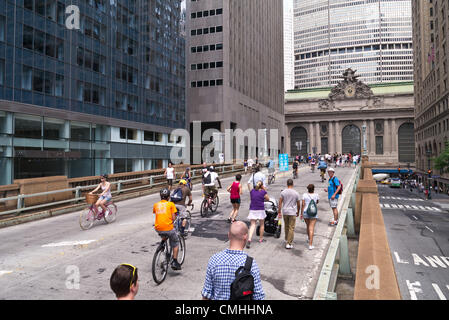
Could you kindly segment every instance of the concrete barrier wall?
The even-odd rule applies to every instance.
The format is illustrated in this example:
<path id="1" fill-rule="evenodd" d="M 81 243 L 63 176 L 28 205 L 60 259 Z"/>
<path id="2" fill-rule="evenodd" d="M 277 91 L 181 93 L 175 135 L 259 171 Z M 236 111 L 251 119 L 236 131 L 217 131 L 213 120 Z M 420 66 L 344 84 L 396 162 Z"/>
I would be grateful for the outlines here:
<path id="1" fill-rule="evenodd" d="M 51 177 L 44 177 L 40 178 L 24 179 L 14 180 L 15 184 L 19 185 L 20 193 L 25 195 L 30 194 L 45 192 L 68 189 L 68 181 L 66 176 L 55 176 Z M 38 205 L 46 203 L 53 202 L 70 199 L 72 196 L 72 192 L 62 192 L 49 195 L 38 196 L 25 199 L 25 206 L 31 206 Z"/>
<path id="2" fill-rule="evenodd" d="M 359 232 L 359 244 L 357 262 L 357 267 L 354 294 L 354 300 L 400 300 L 401 297 L 387 236 L 382 213 L 380 206 L 377 185 L 372 176 L 371 167 L 370 163 L 362 162 L 363 180 L 359 181 L 356 192 L 355 227 Z"/>

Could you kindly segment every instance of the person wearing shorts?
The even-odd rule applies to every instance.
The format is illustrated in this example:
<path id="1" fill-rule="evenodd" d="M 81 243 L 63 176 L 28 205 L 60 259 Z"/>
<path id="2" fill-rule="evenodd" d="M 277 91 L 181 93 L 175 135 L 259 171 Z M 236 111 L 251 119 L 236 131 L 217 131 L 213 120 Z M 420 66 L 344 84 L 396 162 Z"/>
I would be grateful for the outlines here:
<path id="1" fill-rule="evenodd" d="M 181 188 L 182 194 L 182 199 L 174 204 L 178 212 L 178 215 L 182 222 L 181 225 L 181 231 L 180 229 L 181 234 L 186 235 L 187 235 L 188 231 L 189 230 L 185 230 L 185 229 L 187 222 L 187 206 L 191 205 L 193 200 L 191 191 L 187 184 L 187 180 L 181 179 L 179 183 L 179 188 Z M 187 197 L 189 200 L 187 204 L 186 203 Z"/>
<path id="2" fill-rule="evenodd" d="M 230 223 L 235 222 L 237 217 L 240 206 L 241 200 L 240 196 L 242 193 L 242 186 L 240 182 L 242 178 L 240 174 L 237 174 L 235 178 L 237 179 L 227 188 L 228 193 L 229 191 L 230 193 L 230 200 L 233 207 L 233 209 L 230 214 L 228 221 Z"/>
<path id="3" fill-rule="evenodd" d="M 333 175 L 335 175 L 335 171 L 332 167 L 328 169 L 329 181 L 328 188 L 323 190 L 328 193 L 328 198 L 329 204 L 333 212 L 334 219 L 330 223 L 331 226 L 336 226 L 338 223 L 338 208 L 337 210 L 339 196 L 339 192 L 341 188 L 341 184 L 338 178 Z"/>
<path id="4" fill-rule="evenodd" d="M 181 270 L 181 266 L 177 260 L 179 249 L 179 244 L 178 235 L 174 227 L 174 221 L 176 220 L 176 216 L 177 210 L 174 203 L 168 201 L 170 197 L 170 192 L 166 187 L 160 191 L 161 201 L 154 204 L 153 209 L 153 213 L 156 215 L 155 220 L 155 229 L 159 236 L 169 239 L 170 245 L 173 249 L 173 261 L 171 267 L 175 270 Z"/>
<path id="5" fill-rule="evenodd" d="M 303 197 L 301 205 L 301 219 L 304 219 L 307 228 L 308 242 L 309 246 L 309 250 L 311 250 L 315 247 L 312 245 L 313 239 L 315 226 L 316 220 L 317 222 L 318 214 L 312 217 L 307 214 L 307 210 L 311 200 L 315 200 L 314 201 L 317 205 L 319 201 L 319 195 L 316 193 L 314 193 L 314 185 L 310 183 L 307 187 L 308 192 L 303 194 Z"/>
<path id="6" fill-rule="evenodd" d="M 251 244 L 252 236 L 256 228 L 256 222 L 259 221 L 260 227 L 260 238 L 259 243 L 266 241 L 263 237 L 264 231 L 264 223 L 266 216 L 264 202 L 269 201 L 269 197 L 267 193 L 263 188 L 263 182 L 259 181 L 256 185 L 255 189 L 251 190 L 250 194 L 251 200 L 249 211 L 248 220 L 250 220 L 251 225 L 250 226 L 248 240 L 246 246 L 249 250 Z"/>
<path id="7" fill-rule="evenodd" d="M 168 167 L 165 171 L 164 174 L 167 180 L 168 189 L 171 190 L 173 183 L 173 181 L 175 174 L 173 166 L 171 162 L 169 162 Z"/>
<path id="8" fill-rule="evenodd" d="M 104 215 L 105 212 L 106 214 L 106 204 L 112 200 L 111 188 L 111 184 L 106 180 L 108 180 L 108 176 L 107 175 L 103 175 L 100 177 L 101 183 L 97 186 L 98 187 L 89 193 L 92 194 L 96 192 L 101 188 L 102 192 L 99 196 L 99 198 L 96 203 L 95 205 L 98 211 L 98 207 L 102 207 L 102 213 L 101 211 L 100 215 Z"/>

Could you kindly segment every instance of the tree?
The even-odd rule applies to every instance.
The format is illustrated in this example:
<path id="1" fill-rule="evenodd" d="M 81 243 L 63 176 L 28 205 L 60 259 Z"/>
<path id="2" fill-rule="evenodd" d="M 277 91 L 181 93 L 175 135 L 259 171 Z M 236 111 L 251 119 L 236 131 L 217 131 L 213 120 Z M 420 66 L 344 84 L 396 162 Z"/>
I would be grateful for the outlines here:
<path id="1" fill-rule="evenodd" d="M 444 150 L 438 157 L 431 159 L 434 161 L 434 165 L 436 169 L 441 170 L 442 173 L 449 173 L 449 142 L 446 142 L 446 145 Z"/>

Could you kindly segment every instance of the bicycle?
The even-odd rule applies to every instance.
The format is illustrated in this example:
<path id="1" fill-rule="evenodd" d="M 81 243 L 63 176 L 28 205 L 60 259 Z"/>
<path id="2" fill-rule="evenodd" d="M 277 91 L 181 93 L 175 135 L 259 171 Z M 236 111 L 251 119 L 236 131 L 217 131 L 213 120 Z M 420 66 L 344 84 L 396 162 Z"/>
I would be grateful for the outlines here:
<path id="1" fill-rule="evenodd" d="M 325 169 L 319 169 L 321 170 L 320 174 L 321 180 L 321 182 L 324 182 L 326 180 L 325 177 Z"/>
<path id="2" fill-rule="evenodd" d="M 102 207 L 97 208 L 95 204 L 98 199 L 98 195 L 91 195 L 87 194 L 86 199 L 87 203 L 91 205 L 84 209 L 80 214 L 79 218 L 79 222 L 81 229 L 86 230 L 91 228 L 95 220 L 99 220 L 104 219 L 106 223 L 110 224 L 116 220 L 117 212 L 117 206 L 111 201 L 105 204 L 107 212 L 104 215 Z"/>
<path id="3" fill-rule="evenodd" d="M 190 205 L 191 209 L 186 209 L 186 213 L 187 217 L 185 218 L 183 218 L 187 221 L 184 229 L 184 233 L 180 235 L 183 236 L 185 238 L 187 237 L 191 226 L 191 219 L 192 221 L 191 211 L 193 211 L 194 207 L 194 205 L 192 204 Z M 177 219 L 177 226 L 178 230 L 181 230 L 182 225 L 182 221 L 183 219 Z"/>
<path id="4" fill-rule="evenodd" d="M 152 273 L 153 279 L 158 285 L 162 283 L 165 279 L 168 272 L 168 269 L 171 264 L 173 260 L 173 248 L 171 247 L 167 237 L 162 237 L 162 240 L 159 245 L 153 257 L 152 266 Z M 178 228 L 181 219 L 177 218 L 174 223 L 174 225 L 178 238 L 179 242 L 178 261 L 181 266 L 185 260 L 186 250 L 186 246 L 184 237 L 180 233 Z"/>
<path id="5" fill-rule="evenodd" d="M 203 217 L 207 216 L 207 214 L 210 208 L 211 213 L 215 213 L 218 207 L 219 201 L 218 192 L 212 192 L 208 194 L 207 194 L 205 198 L 202 202 L 201 204 L 200 211 L 201 217 Z"/>

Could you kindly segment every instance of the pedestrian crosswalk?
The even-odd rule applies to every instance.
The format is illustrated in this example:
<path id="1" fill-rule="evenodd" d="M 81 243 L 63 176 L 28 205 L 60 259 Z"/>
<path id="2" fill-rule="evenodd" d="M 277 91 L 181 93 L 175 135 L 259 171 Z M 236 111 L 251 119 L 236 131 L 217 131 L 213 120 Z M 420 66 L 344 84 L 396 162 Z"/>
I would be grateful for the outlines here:
<path id="1" fill-rule="evenodd" d="M 415 205 L 411 205 L 386 203 L 381 203 L 380 206 L 383 209 L 400 209 L 413 210 L 426 211 L 441 212 L 444 211 L 440 209 L 440 208 L 428 206 Z"/>
<path id="2" fill-rule="evenodd" d="M 386 196 L 381 196 L 380 199 L 391 200 L 395 200 L 412 201 L 417 201 L 421 202 L 425 200 L 424 199 L 418 198 L 406 198 L 402 197 Z"/>

